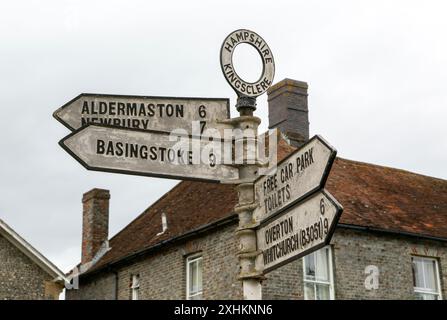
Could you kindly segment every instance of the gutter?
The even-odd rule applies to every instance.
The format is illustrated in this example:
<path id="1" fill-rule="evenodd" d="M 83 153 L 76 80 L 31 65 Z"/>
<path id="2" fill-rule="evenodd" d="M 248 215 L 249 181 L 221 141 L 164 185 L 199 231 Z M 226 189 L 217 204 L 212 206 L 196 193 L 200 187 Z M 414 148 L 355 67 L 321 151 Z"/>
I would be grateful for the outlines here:
<path id="1" fill-rule="evenodd" d="M 442 242 L 447 242 L 447 238 L 445 238 L 433 236 L 422 234 L 408 232 L 392 230 L 389 230 L 381 228 L 374 227 L 370 227 L 355 225 L 339 223 L 338 225 L 337 223 L 337 228 L 342 228 L 360 231 L 364 231 L 369 232 L 385 234 L 391 234 L 404 236 L 422 239 L 428 240 L 432 240 Z"/>
<path id="2" fill-rule="evenodd" d="M 175 237 L 164 240 L 154 245 L 128 255 L 106 264 L 97 269 L 83 273 L 80 277 L 90 276 L 99 272 L 105 269 L 113 269 L 113 267 L 117 265 L 122 264 L 137 257 L 145 255 L 169 244 L 172 244 L 199 234 L 201 234 L 219 227 L 229 225 L 233 223 L 237 223 L 238 219 L 238 214 L 233 213 L 227 217 L 205 225 Z"/>

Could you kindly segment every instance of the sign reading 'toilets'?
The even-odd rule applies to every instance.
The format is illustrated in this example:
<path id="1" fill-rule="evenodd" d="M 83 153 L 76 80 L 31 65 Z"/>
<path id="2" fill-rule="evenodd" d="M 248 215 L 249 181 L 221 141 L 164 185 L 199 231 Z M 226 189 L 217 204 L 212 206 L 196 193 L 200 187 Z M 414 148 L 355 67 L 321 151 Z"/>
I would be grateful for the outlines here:
<path id="1" fill-rule="evenodd" d="M 295 204 L 302 199 L 323 188 L 336 155 L 336 150 L 332 147 L 321 137 L 317 135 L 304 145 L 285 159 L 279 163 L 276 169 L 264 176 L 258 179 L 255 183 L 255 194 L 256 198 L 259 202 L 259 206 L 255 209 L 254 216 L 255 220 L 260 222 Z"/>

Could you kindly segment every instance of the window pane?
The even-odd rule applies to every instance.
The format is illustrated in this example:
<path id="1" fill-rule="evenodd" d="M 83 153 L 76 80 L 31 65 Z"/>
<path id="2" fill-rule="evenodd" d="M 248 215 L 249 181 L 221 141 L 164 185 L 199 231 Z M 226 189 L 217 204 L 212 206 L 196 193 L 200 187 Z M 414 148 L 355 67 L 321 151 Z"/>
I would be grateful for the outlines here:
<path id="1" fill-rule="evenodd" d="M 305 299 L 314 300 L 328 300 L 332 298 L 331 296 L 333 288 L 332 279 L 332 271 L 330 268 L 330 247 L 325 247 L 308 255 L 303 258 L 304 278 L 304 293 Z"/>
<path id="2" fill-rule="evenodd" d="M 316 279 L 315 278 L 315 260 L 314 253 L 312 253 L 304 257 L 305 275 L 305 279 L 312 280 Z"/>
<path id="3" fill-rule="evenodd" d="M 315 266 L 315 277 L 317 281 L 330 282 L 329 275 L 328 253 L 328 248 L 324 248 L 324 249 L 319 250 L 314 253 L 316 261 Z"/>
<path id="4" fill-rule="evenodd" d="M 330 300 L 330 289 L 329 285 L 317 284 L 316 285 L 316 300 Z"/>
<path id="5" fill-rule="evenodd" d="M 305 300 L 315 300 L 315 287 L 313 283 L 305 283 L 304 286 L 304 296 Z"/>
<path id="6" fill-rule="evenodd" d="M 188 286 L 187 290 L 188 294 L 188 299 L 193 300 L 201 300 L 202 298 L 202 257 L 197 257 L 199 258 L 188 259 Z"/>
<path id="7" fill-rule="evenodd" d="M 197 265 L 197 274 L 198 272 L 197 281 L 197 285 L 198 291 L 202 291 L 202 259 L 199 259 Z"/>
<path id="8" fill-rule="evenodd" d="M 139 287 L 139 276 L 137 275 L 133 275 L 132 280 L 132 288 L 135 288 Z"/>
<path id="9" fill-rule="evenodd" d="M 416 258 L 413 258 L 413 271 L 414 287 L 423 288 L 424 288 L 423 269 L 421 260 Z"/>
<path id="10" fill-rule="evenodd" d="M 132 300 L 139 300 L 139 294 L 138 290 L 140 289 L 132 289 Z"/>
<path id="11" fill-rule="evenodd" d="M 437 300 L 438 298 L 438 296 L 433 294 L 418 293 L 417 291 L 416 295 L 416 299 L 419 300 Z"/>
<path id="12" fill-rule="evenodd" d="M 190 284 L 189 282 L 190 288 L 190 293 L 194 293 L 198 291 L 197 284 L 197 261 L 192 261 L 194 262 L 190 262 L 189 267 L 190 265 Z"/>
<path id="13" fill-rule="evenodd" d="M 425 288 L 434 292 L 438 291 L 437 290 L 436 281 L 436 274 L 435 276 L 436 270 L 435 261 L 433 260 L 424 260 L 424 270 Z"/>

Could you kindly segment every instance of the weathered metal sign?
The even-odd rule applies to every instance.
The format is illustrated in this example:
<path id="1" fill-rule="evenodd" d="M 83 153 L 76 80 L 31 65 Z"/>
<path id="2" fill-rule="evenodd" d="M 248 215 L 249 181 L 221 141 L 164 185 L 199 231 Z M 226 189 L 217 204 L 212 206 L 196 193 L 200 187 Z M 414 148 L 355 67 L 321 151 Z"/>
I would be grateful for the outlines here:
<path id="1" fill-rule="evenodd" d="M 227 81 L 239 96 L 256 97 L 266 92 L 273 81 L 275 71 L 275 67 L 272 52 L 265 40 L 256 33 L 252 31 L 244 29 L 240 29 L 233 32 L 227 36 L 222 45 L 220 54 L 220 58 L 222 71 Z M 256 82 L 252 83 L 244 81 L 235 71 L 233 63 L 233 54 L 236 47 L 241 43 L 245 43 L 254 47 L 258 52 L 260 54 L 263 65 L 262 73 L 260 77 Z"/>
<path id="2" fill-rule="evenodd" d="M 329 243 L 343 209 L 341 205 L 326 190 L 322 190 L 309 198 L 303 202 L 264 222 L 257 230 L 257 243 L 258 249 L 261 253 L 257 258 L 257 265 L 263 265 L 264 274 L 285 264 L 308 254 L 323 247 Z"/>
<path id="3" fill-rule="evenodd" d="M 224 143 L 212 143 L 198 137 L 184 136 L 174 136 L 164 132 L 146 131 L 99 125 L 88 125 L 73 132 L 59 142 L 62 147 L 88 170 L 100 171 L 187 180 L 223 181 L 230 182 L 238 178 L 238 168 L 217 163 L 222 158 L 222 151 Z"/>
<path id="4" fill-rule="evenodd" d="M 200 134 L 210 128 L 218 129 L 224 126 L 218 122 L 230 118 L 229 99 L 199 98 L 182 98 L 116 95 L 88 94 L 84 93 L 76 97 L 54 112 L 53 116 L 72 131 L 88 124 L 103 124 L 145 130 L 152 130 L 170 132 L 176 129 L 186 130 L 187 134 Z M 192 126 L 193 121 L 198 122 L 198 132 L 193 133 Z"/>
<path id="5" fill-rule="evenodd" d="M 288 157 L 280 162 L 274 171 L 258 179 L 255 183 L 255 194 L 256 198 L 259 202 L 259 206 L 255 209 L 254 216 L 255 220 L 259 222 L 291 206 L 305 197 L 323 188 L 336 155 L 336 150 L 332 147 L 321 137 L 316 135 L 308 142 Z"/>

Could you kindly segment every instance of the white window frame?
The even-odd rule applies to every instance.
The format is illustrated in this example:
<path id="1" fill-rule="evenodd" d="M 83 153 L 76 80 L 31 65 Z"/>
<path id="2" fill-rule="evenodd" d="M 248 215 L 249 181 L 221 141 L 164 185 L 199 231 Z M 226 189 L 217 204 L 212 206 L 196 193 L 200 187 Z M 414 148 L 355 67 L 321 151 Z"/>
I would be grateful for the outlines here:
<path id="1" fill-rule="evenodd" d="M 328 258 L 329 278 L 329 282 L 323 281 L 314 280 L 310 280 L 306 279 L 306 268 L 305 257 L 302 258 L 303 262 L 303 283 L 304 299 L 306 300 L 310 300 L 306 297 L 306 293 L 305 286 L 307 284 L 314 284 L 314 291 L 316 294 L 316 289 L 315 285 L 320 284 L 325 285 L 329 285 L 329 299 L 331 300 L 335 300 L 334 281 L 333 266 L 332 249 L 333 248 L 329 245 L 317 250 L 328 250 Z M 311 253 L 312 254 L 315 252 Z"/>
<path id="2" fill-rule="evenodd" d="M 437 288 L 438 291 L 436 292 L 426 290 L 425 288 L 413 287 L 415 293 L 426 294 L 432 295 L 438 297 L 438 300 L 442 300 L 442 291 L 441 286 L 439 264 L 438 259 L 430 257 L 422 256 L 412 256 L 411 259 L 412 266 L 413 266 L 413 259 L 424 260 L 432 262 L 434 261 L 435 263 L 435 277 Z M 412 268 L 412 272 L 414 272 L 413 268 Z M 423 271 L 422 274 L 426 274 Z M 412 277 L 415 277 L 414 273 Z M 424 265 L 423 263 L 422 266 Z"/>
<path id="3" fill-rule="evenodd" d="M 190 271 L 190 266 L 191 264 L 199 261 L 200 259 L 202 262 L 202 270 L 203 268 L 203 259 L 202 255 L 194 255 L 186 258 L 186 299 L 189 300 L 193 297 L 198 296 L 198 295 L 202 296 L 203 292 L 203 269 L 202 272 L 202 290 L 195 293 L 191 295 L 190 292 L 190 279 L 189 275 Z"/>
<path id="4" fill-rule="evenodd" d="M 139 300 L 140 281 L 140 277 L 139 274 L 133 274 L 131 280 L 131 300 Z"/>

